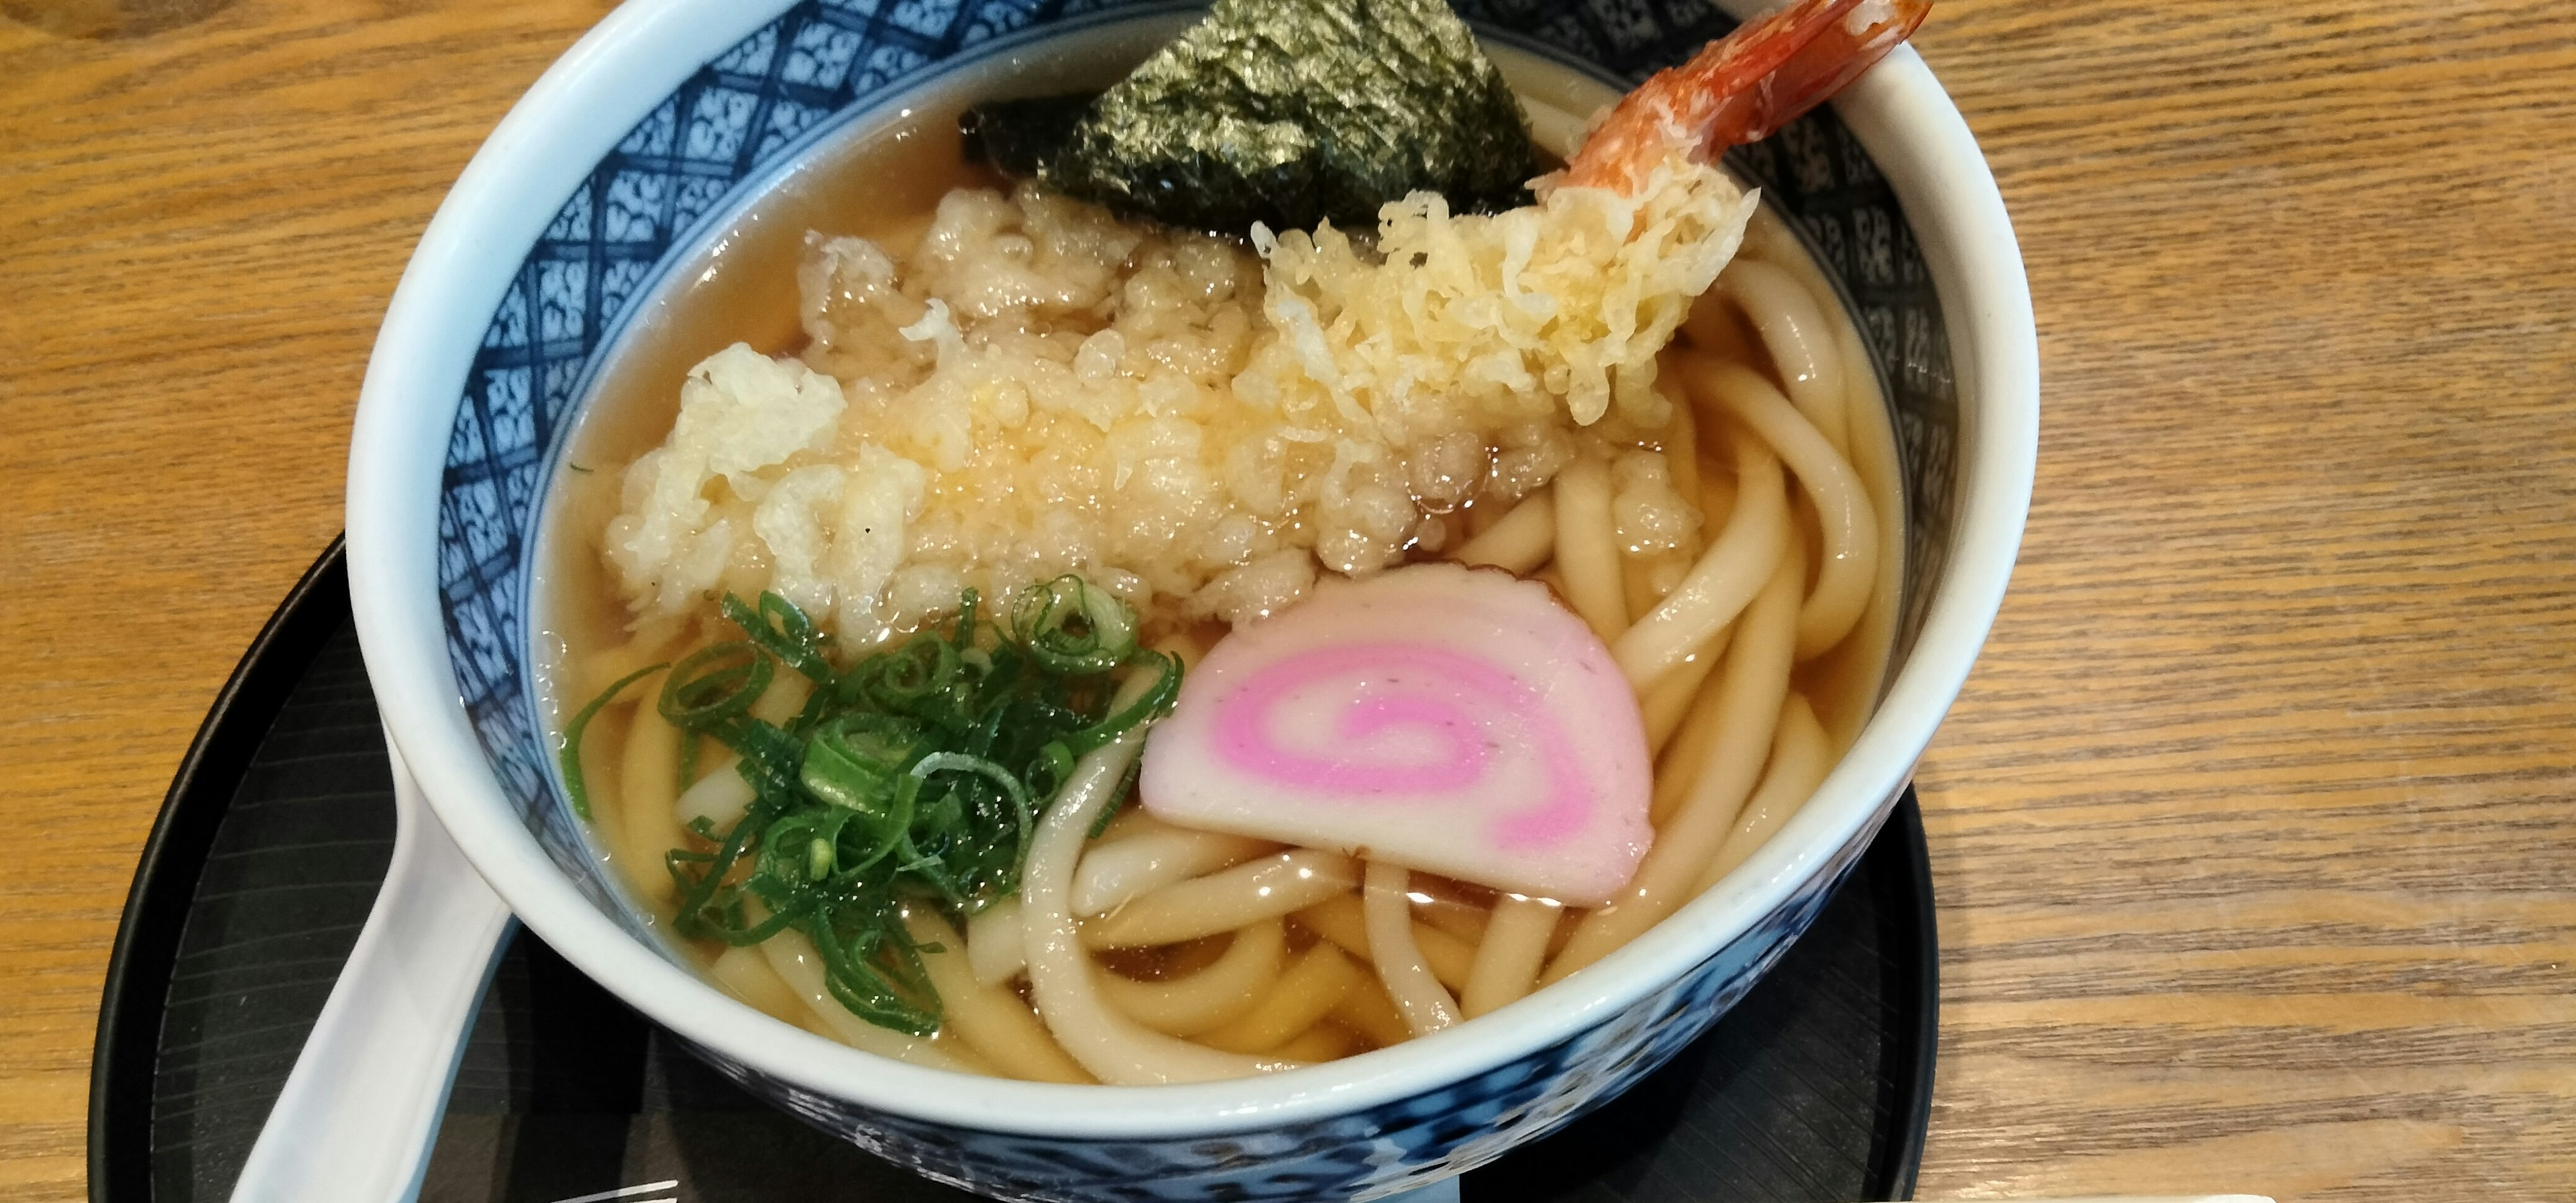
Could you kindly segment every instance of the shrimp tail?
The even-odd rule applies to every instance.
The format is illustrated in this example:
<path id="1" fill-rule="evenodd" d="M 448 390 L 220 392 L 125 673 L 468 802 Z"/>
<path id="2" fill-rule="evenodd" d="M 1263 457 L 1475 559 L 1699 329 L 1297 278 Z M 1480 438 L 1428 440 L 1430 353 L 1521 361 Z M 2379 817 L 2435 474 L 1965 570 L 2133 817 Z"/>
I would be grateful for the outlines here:
<path id="1" fill-rule="evenodd" d="M 1731 146 L 1760 140 L 1831 97 L 1914 32 L 1929 13 L 1930 0 L 1798 0 L 1744 24 L 1728 36 L 1711 43 L 1686 63 L 1657 73 L 1621 101 L 1569 164 L 1563 180 L 1566 185 L 1604 187 L 1632 195 L 1653 170 L 1676 150 L 1705 161 Z"/>

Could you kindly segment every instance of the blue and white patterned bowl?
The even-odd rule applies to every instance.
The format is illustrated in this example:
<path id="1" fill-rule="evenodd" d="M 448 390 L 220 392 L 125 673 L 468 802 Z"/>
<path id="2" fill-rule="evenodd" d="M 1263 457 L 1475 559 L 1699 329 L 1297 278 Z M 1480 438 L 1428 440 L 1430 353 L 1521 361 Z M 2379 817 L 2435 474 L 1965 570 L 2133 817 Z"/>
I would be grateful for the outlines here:
<path id="1" fill-rule="evenodd" d="M 1907 600 L 1889 692 L 1852 751 L 1780 835 L 1719 887 L 1599 965 L 1491 1016 L 1396 1048 L 1274 1077 L 1174 1088 L 1073 1087 L 969 1078 L 874 1058 L 772 1020 L 711 987 L 641 926 L 609 880 L 551 777 L 530 678 L 529 565 L 543 494 L 595 363 L 630 310 L 737 205 L 820 140 L 971 64 L 1037 62 L 1118 22 L 1182 20 L 1170 10 L 1079 0 L 630 0 L 553 66 L 492 135 L 437 213 L 393 299 L 368 372 L 351 450 L 348 545 L 356 617 L 388 728 L 442 820 L 497 892 L 552 946 L 747 1087 L 823 1127 L 936 1178 L 1001 1198 L 1062 1200 L 1375 1198 L 1468 1170 L 1608 1099 L 1704 1031 L 1803 930 L 1874 834 L 1963 680 L 2002 598 L 2030 493 L 2038 410 L 2035 336 L 2017 249 L 1995 187 L 1965 126 L 1919 58 L 1902 48 L 1822 112 L 1733 159 L 1804 236 L 1850 299 L 1895 405 L 1908 500 Z M 1480 0 L 1461 7 L 1485 32 L 1628 81 L 1686 55 L 1733 23 L 1717 9 L 1633 0 Z"/>

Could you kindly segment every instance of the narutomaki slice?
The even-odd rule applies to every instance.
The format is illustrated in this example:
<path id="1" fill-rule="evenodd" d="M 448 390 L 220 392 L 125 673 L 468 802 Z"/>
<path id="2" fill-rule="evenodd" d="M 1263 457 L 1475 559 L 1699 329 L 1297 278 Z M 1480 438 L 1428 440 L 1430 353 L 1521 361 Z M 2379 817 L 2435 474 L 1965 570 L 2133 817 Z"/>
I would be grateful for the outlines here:
<path id="1" fill-rule="evenodd" d="M 1650 756 L 1637 702 L 1606 646 L 1542 586 L 1495 571 L 1426 563 L 1387 571 L 1359 583 L 1327 581 L 1307 600 L 1228 635 L 1187 677 L 1174 713 L 1151 731 L 1144 754 L 1140 792 L 1149 811 L 1175 823 L 1354 853 L 1505 890 L 1581 905 L 1602 904 L 1629 879 L 1649 843 Z"/>

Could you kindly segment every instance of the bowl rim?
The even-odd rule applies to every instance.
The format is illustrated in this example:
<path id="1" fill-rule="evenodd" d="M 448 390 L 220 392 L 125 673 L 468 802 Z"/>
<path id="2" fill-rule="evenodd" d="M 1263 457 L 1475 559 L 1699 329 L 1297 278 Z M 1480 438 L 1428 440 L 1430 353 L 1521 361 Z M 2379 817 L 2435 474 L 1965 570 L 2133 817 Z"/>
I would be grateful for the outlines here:
<path id="1" fill-rule="evenodd" d="M 543 853 L 503 794 L 459 699 L 438 597 L 436 514 L 449 430 L 475 350 L 518 265 L 556 211 L 520 198 L 568 196 L 630 129 L 710 58 L 778 18 L 795 0 L 634 0 L 609 14 L 540 77 L 476 152 L 422 235 L 388 307 L 362 386 L 348 466 L 347 543 L 352 602 L 367 669 L 391 738 L 460 848 L 519 917 L 584 972 L 665 1027 L 762 1075 L 810 1092 L 921 1122 L 1017 1135 L 1094 1140 L 1187 1138 L 1321 1120 L 1441 1089 L 1576 1036 L 1683 976 L 1780 906 L 1886 810 L 1960 689 L 1999 609 L 2020 541 L 2035 466 L 2039 401 L 2036 331 L 2017 244 L 1995 182 L 1965 122 L 1913 48 L 1900 47 L 1837 98 L 1834 107 L 1893 187 L 1928 263 L 1948 333 L 1959 402 L 1960 498 L 1946 559 L 1915 643 L 1864 730 L 1804 808 L 1735 874 L 1603 960 L 1507 1009 L 1394 1048 L 1270 1077 L 1148 1088 L 1109 1089 L 974 1077 L 882 1059 L 769 1018 L 661 955 L 593 906 Z M 1039 41 L 1062 30 L 1053 23 L 994 41 Z M 1722 0 L 1739 17 L 1759 3 Z"/>

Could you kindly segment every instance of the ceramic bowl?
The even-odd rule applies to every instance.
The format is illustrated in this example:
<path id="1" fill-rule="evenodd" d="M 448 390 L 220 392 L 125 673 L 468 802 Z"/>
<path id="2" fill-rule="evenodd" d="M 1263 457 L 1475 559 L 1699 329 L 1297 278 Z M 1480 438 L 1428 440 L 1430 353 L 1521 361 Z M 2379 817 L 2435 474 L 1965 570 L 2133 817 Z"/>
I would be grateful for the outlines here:
<path id="1" fill-rule="evenodd" d="M 1063 1200 L 1372 1198 L 1461 1173 L 1613 1096 L 1703 1032 L 1800 934 L 1871 840 L 1964 679 L 2001 600 L 2028 502 L 2037 426 L 2036 340 L 2017 249 L 1995 186 L 1967 129 L 1920 58 L 1901 48 L 1834 104 L 1730 159 L 1790 221 L 1845 292 L 1895 408 L 1908 505 L 1907 590 L 1894 670 L 1876 715 L 1812 801 L 1748 864 L 1674 917 L 1593 967 L 1489 1017 L 1390 1049 L 1268 1078 L 1160 1088 L 1073 1087 L 970 1078 L 878 1059 L 775 1021 L 713 988 L 637 919 L 559 793 L 531 679 L 530 562 L 542 500 L 595 366 L 632 312 L 744 198 L 775 182 L 813 148 L 967 72 L 1038 70 L 1126 38 L 1131 58 L 1190 19 L 1186 10 L 1025 0 L 629 0 L 564 56 L 508 115 L 464 172 L 425 234 L 390 306 L 366 379 L 350 464 L 348 551 L 356 618 L 388 728 L 446 826 L 510 907 L 551 946 L 753 1092 L 926 1175 L 1000 1198 Z M 1723 12 L 1610 0 L 1485 0 L 1463 10 L 1494 43 L 1563 60 L 1623 86 L 1730 28 Z"/>

